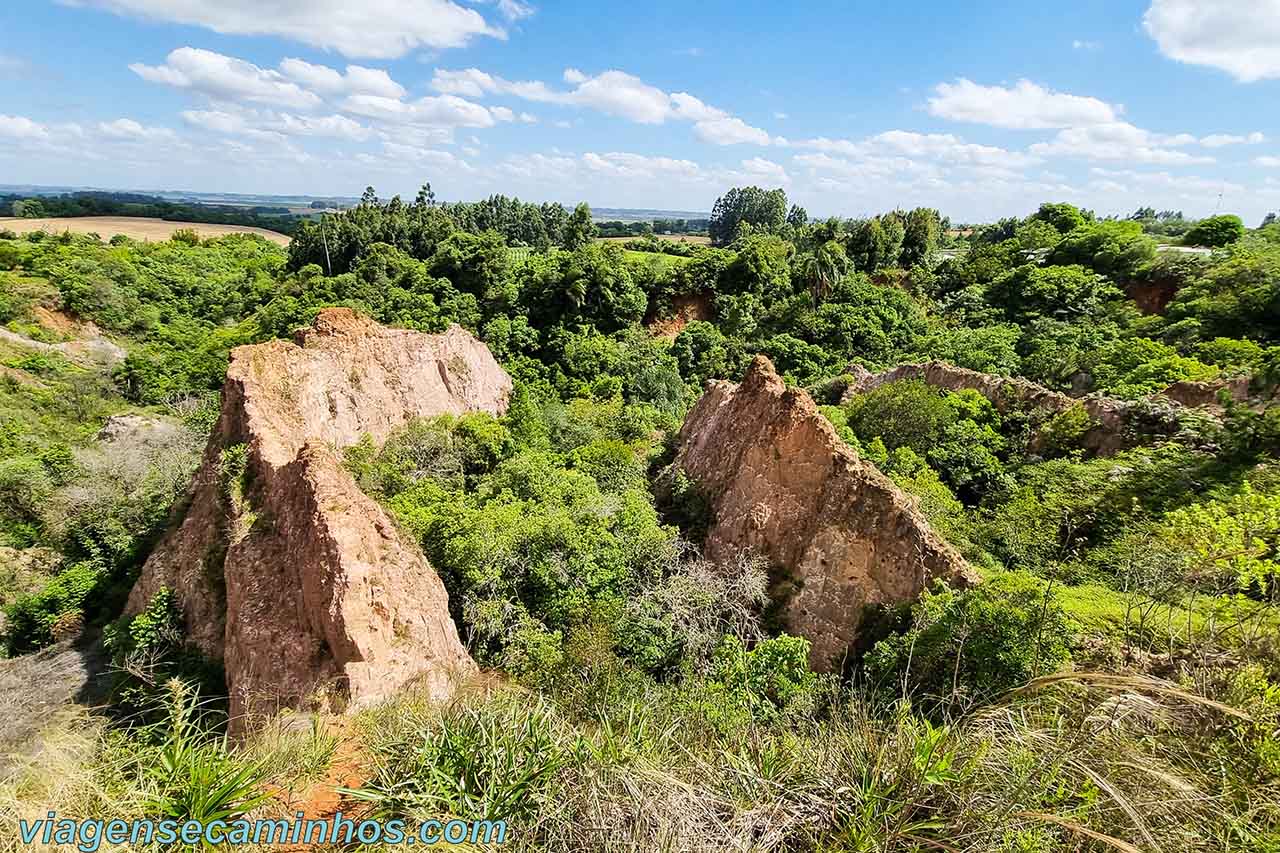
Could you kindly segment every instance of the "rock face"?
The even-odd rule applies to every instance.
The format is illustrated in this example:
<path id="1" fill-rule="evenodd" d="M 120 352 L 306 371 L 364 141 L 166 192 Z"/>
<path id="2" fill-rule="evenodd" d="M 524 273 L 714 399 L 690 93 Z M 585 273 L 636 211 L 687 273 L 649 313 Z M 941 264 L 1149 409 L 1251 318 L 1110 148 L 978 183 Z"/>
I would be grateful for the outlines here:
<path id="1" fill-rule="evenodd" d="M 851 649 L 867 605 L 912 602 L 935 577 L 963 586 L 977 581 L 977 574 L 929 525 L 910 497 L 847 446 L 803 390 L 786 388 L 767 358 L 757 355 L 741 384 L 713 380 L 683 423 L 676 462 L 706 496 L 715 517 L 705 542 L 708 555 L 715 560 L 745 546 L 755 549 L 786 572 L 781 615 L 788 631 L 811 640 L 811 665 L 822 671 L 839 670 Z"/>
<path id="2" fill-rule="evenodd" d="M 887 384 L 909 380 L 920 380 L 931 386 L 951 391 L 972 389 L 987 398 L 1001 414 L 1019 407 L 1058 413 L 1080 404 L 1095 423 L 1080 441 L 1084 448 L 1100 455 L 1110 455 L 1131 445 L 1133 441 L 1158 430 L 1157 420 L 1167 420 L 1170 426 L 1176 426 L 1177 407 L 1193 408 L 1215 405 L 1223 388 L 1237 401 L 1247 400 L 1249 385 L 1248 377 L 1201 382 L 1178 382 L 1140 402 L 1093 395 L 1077 398 L 1053 391 L 1028 380 L 983 373 L 940 362 L 901 364 L 882 373 L 871 374 L 859 365 L 852 365 L 849 371 L 855 378 L 846 391 L 845 400 L 854 394 L 866 393 Z M 1166 418 L 1159 418 L 1161 407 Z"/>
<path id="3" fill-rule="evenodd" d="M 449 615 L 446 589 L 415 543 L 403 543 L 392 521 L 376 502 L 364 495 L 342 465 L 340 451 L 369 435 L 378 445 L 410 418 L 481 411 L 504 412 L 512 383 L 483 344 L 456 325 L 440 336 L 385 328 L 347 309 L 328 309 L 292 341 L 278 341 L 236 348 L 231 355 L 221 413 L 193 484 L 186 516 L 156 547 L 131 593 L 126 612 L 138 613 L 161 586 L 171 588 L 182 609 L 189 639 L 206 655 L 224 662 L 234 726 L 242 731 L 258 714 L 306 705 L 320 695 L 357 705 L 381 699 L 413 679 L 424 679 L 441 698 L 450 691 L 453 677 L 475 669 Z"/>

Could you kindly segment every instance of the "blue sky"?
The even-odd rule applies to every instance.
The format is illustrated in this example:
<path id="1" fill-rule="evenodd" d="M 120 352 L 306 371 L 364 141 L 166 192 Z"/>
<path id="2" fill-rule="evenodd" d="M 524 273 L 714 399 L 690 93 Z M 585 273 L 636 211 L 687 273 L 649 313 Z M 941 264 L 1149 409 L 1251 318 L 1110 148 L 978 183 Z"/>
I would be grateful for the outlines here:
<path id="1" fill-rule="evenodd" d="M 1042 200 L 1070 200 L 1106 213 L 1128 213 L 1141 204 L 1204 215 L 1220 209 L 1242 213 L 1251 224 L 1280 204 L 1280 0 L 1079 0 L 1072 4 L 803 2 L 595 3 L 499 0 L 27 0 L 0 7 L 0 183 L 74 184 L 119 188 L 355 195 L 370 183 L 384 196 L 413 193 L 427 179 L 443 199 L 474 198 L 494 192 L 600 206 L 706 210 L 726 187 L 747 183 L 782 187 L 813 214 L 861 215 L 899 206 L 933 205 L 960 222 L 1026 213 Z"/>

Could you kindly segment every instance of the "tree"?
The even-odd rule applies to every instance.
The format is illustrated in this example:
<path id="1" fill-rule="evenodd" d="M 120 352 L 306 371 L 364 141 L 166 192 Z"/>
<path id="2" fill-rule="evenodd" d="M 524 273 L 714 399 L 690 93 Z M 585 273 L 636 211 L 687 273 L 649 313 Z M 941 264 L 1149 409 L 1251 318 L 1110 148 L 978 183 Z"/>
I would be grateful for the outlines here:
<path id="1" fill-rule="evenodd" d="M 786 217 L 786 223 L 797 229 L 801 228 L 808 223 L 808 215 L 806 210 L 798 205 L 792 205 Z"/>
<path id="2" fill-rule="evenodd" d="M 564 234 L 561 244 L 564 249 L 572 251 L 587 245 L 595 239 L 597 231 L 593 221 L 589 205 L 584 202 L 577 205 L 564 226 Z"/>
<path id="3" fill-rule="evenodd" d="M 937 247 L 941 232 L 941 216 L 937 210 L 928 208 L 915 208 L 907 214 L 905 220 L 905 231 L 899 263 L 905 268 L 922 264 Z"/>
<path id="4" fill-rule="evenodd" d="M 1183 239 L 1184 245 L 1218 248 L 1238 241 L 1245 235 L 1245 227 L 1240 217 L 1233 215 L 1220 215 L 1201 220 L 1187 232 Z"/>
<path id="5" fill-rule="evenodd" d="M 788 211 L 786 193 L 781 189 L 767 190 L 754 186 L 733 188 L 715 202 L 708 228 L 713 244 L 720 246 L 728 245 L 737 238 L 741 224 L 745 223 L 755 232 L 776 233 L 785 224 Z"/>
<path id="6" fill-rule="evenodd" d="M 1044 203 L 1031 218 L 1045 221 L 1054 227 L 1059 233 L 1064 235 L 1077 228 L 1086 224 L 1087 219 L 1080 209 L 1073 205 L 1066 203 Z"/>
<path id="7" fill-rule="evenodd" d="M 834 240 L 828 240 L 800 257 L 796 265 L 797 276 L 806 284 L 815 308 L 827 297 L 847 272 L 848 268 L 848 258 L 842 245 Z"/>
<path id="8" fill-rule="evenodd" d="M 1049 258 L 1049 263 L 1064 266 L 1079 264 L 1119 281 L 1126 281 L 1132 278 L 1140 267 L 1154 259 L 1156 252 L 1156 242 L 1144 234 L 1141 223 L 1129 221 L 1099 221 L 1085 224 L 1072 230 L 1057 244 Z"/>

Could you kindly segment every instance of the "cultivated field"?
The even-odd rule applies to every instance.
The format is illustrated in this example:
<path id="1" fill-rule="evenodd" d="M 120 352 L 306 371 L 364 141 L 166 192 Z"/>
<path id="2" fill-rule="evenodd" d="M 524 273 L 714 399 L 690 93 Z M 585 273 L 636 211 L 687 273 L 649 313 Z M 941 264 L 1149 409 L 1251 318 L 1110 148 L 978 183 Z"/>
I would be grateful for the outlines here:
<path id="1" fill-rule="evenodd" d="M 192 229 L 203 237 L 214 237 L 234 233 L 254 233 L 280 245 L 288 245 L 290 238 L 285 235 L 265 229 L 233 225 L 168 221 L 159 219 L 111 216 L 102 217 L 28 218 L 0 217 L 0 230 L 10 230 L 20 234 L 36 231 L 59 233 L 66 231 L 77 233 L 98 233 L 104 240 L 119 233 L 137 240 L 161 241 L 168 239 L 174 231 L 181 229 Z"/>
<path id="2" fill-rule="evenodd" d="M 685 242 L 706 245 L 710 245 L 710 237 L 705 235 L 657 235 L 660 239 L 675 242 Z M 596 239 L 602 242 L 625 242 L 630 240 L 639 239 L 637 235 L 630 237 L 600 237 Z"/>

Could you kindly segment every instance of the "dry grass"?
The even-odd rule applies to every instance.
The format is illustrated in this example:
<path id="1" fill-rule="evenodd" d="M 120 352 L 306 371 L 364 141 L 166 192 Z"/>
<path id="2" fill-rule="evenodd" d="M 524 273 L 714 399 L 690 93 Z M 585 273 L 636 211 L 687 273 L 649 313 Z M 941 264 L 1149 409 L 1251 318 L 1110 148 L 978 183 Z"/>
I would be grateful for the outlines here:
<path id="1" fill-rule="evenodd" d="M 241 233 L 257 234 L 280 246 L 287 246 L 291 240 L 288 236 L 262 228 L 232 225 L 170 221 L 152 218 L 109 216 L 97 217 L 31 218 L 0 217 L 0 230 L 8 230 L 21 234 L 37 231 L 58 234 L 68 231 L 80 234 L 95 233 L 106 239 L 119 233 L 134 239 L 149 241 L 169 240 L 173 232 L 182 229 L 189 229 L 206 238 Z"/>

